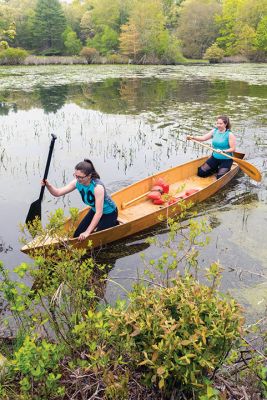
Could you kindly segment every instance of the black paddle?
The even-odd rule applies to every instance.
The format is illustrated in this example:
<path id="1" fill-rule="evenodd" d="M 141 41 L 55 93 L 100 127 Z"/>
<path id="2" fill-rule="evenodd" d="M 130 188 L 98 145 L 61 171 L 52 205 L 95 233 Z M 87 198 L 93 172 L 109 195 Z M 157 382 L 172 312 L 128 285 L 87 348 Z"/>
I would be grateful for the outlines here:
<path id="1" fill-rule="evenodd" d="M 26 224 L 31 224 L 36 217 L 39 217 L 40 221 L 41 219 L 41 204 L 43 197 L 45 186 L 42 186 L 41 189 L 39 197 L 36 201 L 31 204 L 28 214 L 26 218 Z M 44 175 L 43 180 L 47 179 L 49 169 L 53 150 L 55 141 L 57 138 L 53 133 L 51 136 L 52 136 L 49 151 Z"/>

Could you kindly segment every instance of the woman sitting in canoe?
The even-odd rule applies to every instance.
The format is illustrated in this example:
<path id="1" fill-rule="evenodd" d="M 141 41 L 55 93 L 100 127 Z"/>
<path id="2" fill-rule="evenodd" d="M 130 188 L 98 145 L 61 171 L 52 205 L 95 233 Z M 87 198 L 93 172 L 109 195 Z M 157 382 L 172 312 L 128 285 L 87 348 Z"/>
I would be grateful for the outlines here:
<path id="1" fill-rule="evenodd" d="M 95 230 L 100 231 L 109 228 L 118 224 L 117 220 L 118 212 L 116 205 L 107 193 L 104 185 L 100 180 L 100 176 L 96 171 L 92 162 L 85 158 L 84 160 L 76 165 L 74 175 L 75 179 L 65 186 L 58 189 L 47 181 L 48 180 L 42 181 L 42 185 L 45 185 L 51 194 L 57 197 L 64 195 L 73 191 L 76 189 L 80 192 L 83 202 L 91 207 L 88 213 L 81 222 L 75 232 L 73 237 L 78 237 L 79 240 L 84 240 Z"/>
<path id="2" fill-rule="evenodd" d="M 201 142 L 208 140 L 212 138 L 212 147 L 218 151 L 212 153 L 211 157 L 201 166 L 198 169 L 198 176 L 202 177 L 206 177 L 212 175 L 215 171 L 217 174 L 217 179 L 221 178 L 222 176 L 230 170 L 233 162 L 233 160 L 224 155 L 222 152 L 226 153 L 230 156 L 232 156 L 236 146 L 236 139 L 230 129 L 231 128 L 230 119 L 226 116 L 222 115 L 217 118 L 217 127 L 213 129 L 208 133 L 202 136 L 187 136 L 187 141 L 192 139 Z"/>

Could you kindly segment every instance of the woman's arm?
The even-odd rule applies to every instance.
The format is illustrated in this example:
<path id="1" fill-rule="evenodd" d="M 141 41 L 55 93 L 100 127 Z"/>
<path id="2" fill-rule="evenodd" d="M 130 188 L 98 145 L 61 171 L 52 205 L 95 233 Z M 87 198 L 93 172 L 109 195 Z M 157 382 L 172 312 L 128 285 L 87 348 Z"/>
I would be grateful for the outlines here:
<path id="1" fill-rule="evenodd" d="M 206 134 L 202 136 L 193 136 L 189 135 L 185 138 L 188 140 L 192 140 L 191 139 L 201 142 L 211 139 L 213 135 L 213 130 L 212 130 Z"/>
<path id="2" fill-rule="evenodd" d="M 103 214 L 104 198 L 104 187 L 101 185 L 97 185 L 94 192 L 95 196 L 95 205 L 96 211 L 94 216 L 90 224 L 86 230 L 84 232 L 79 235 L 78 240 L 83 240 L 87 238 L 94 230 L 97 226 L 99 221 Z"/>
<path id="3" fill-rule="evenodd" d="M 229 146 L 231 146 L 227 149 L 223 151 L 231 153 L 234 152 L 236 149 L 236 137 L 231 133 L 229 133 Z"/>
<path id="4" fill-rule="evenodd" d="M 57 188 L 51 184 L 50 184 L 48 180 L 42 180 L 41 184 L 46 186 L 49 192 L 56 197 L 59 197 L 68 193 L 72 192 L 76 187 L 76 180 L 71 181 L 70 183 L 63 187 L 59 188 Z"/>

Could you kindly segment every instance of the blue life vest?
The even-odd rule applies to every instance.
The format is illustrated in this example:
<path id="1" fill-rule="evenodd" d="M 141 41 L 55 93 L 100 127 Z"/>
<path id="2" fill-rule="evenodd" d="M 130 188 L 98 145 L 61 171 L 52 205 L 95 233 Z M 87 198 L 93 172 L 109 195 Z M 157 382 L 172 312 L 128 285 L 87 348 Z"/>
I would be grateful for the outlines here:
<path id="1" fill-rule="evenodd" d="M 230 130 L 226 130 L 224 133 L 220 132 L 218 128 L 215 128 L 213 132 L 212 142 L 212 146 L 215 150 L 216 149 L 224 151 L 230 147 L 229 140 L 229 135 L 231 132 Z M 222 154 L 221 154 L 214 152 L 212 153 L 213 157 L 217 159 L 228 159 L 228 157 Z M 233 156 L 233 153 L 226 153 L 230 156 Z"/>
<path id="2" fill-rule="evenodd" d="M 116 205 L 109 195 L 107 193 L 104 184 L 98 179 L 92 179 L 89 185 L 88 186 L 84 185 L 77 181 L 76 183 L 76 187 L 79 192 L 80 192 L 83 202 L 91 207 L 94 212 L 96 212 L 95 203 L 95 197 L 94 193 L 95 191 L 95 187 L 98 185 L 102 185 L 104 188 L 104 199 L 103 210 L 103 214 L 109 214 L 116 210 Z"/>

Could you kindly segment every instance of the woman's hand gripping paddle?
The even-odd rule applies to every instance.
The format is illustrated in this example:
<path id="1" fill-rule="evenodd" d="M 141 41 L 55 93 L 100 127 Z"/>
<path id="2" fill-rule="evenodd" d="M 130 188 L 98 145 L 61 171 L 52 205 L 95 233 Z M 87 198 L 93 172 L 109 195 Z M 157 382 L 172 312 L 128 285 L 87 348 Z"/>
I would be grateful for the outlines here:
<path id="1" fill-rule="evenodd" d="M 219 151 L 215 149 L 210 146 L 191 138 L 190 140 L 194 142 L 215 152 L 220 153 L 231 159 L 238 164 L 241 170 L 249 176 L 249 177 L 258 182 L 260 182 L 262 178 L 261 175 L 260 171 L 253 165 L 246 161 L 242 159 L 236 158 L 238 157 L 233 157 L 222 151 Z"/>

